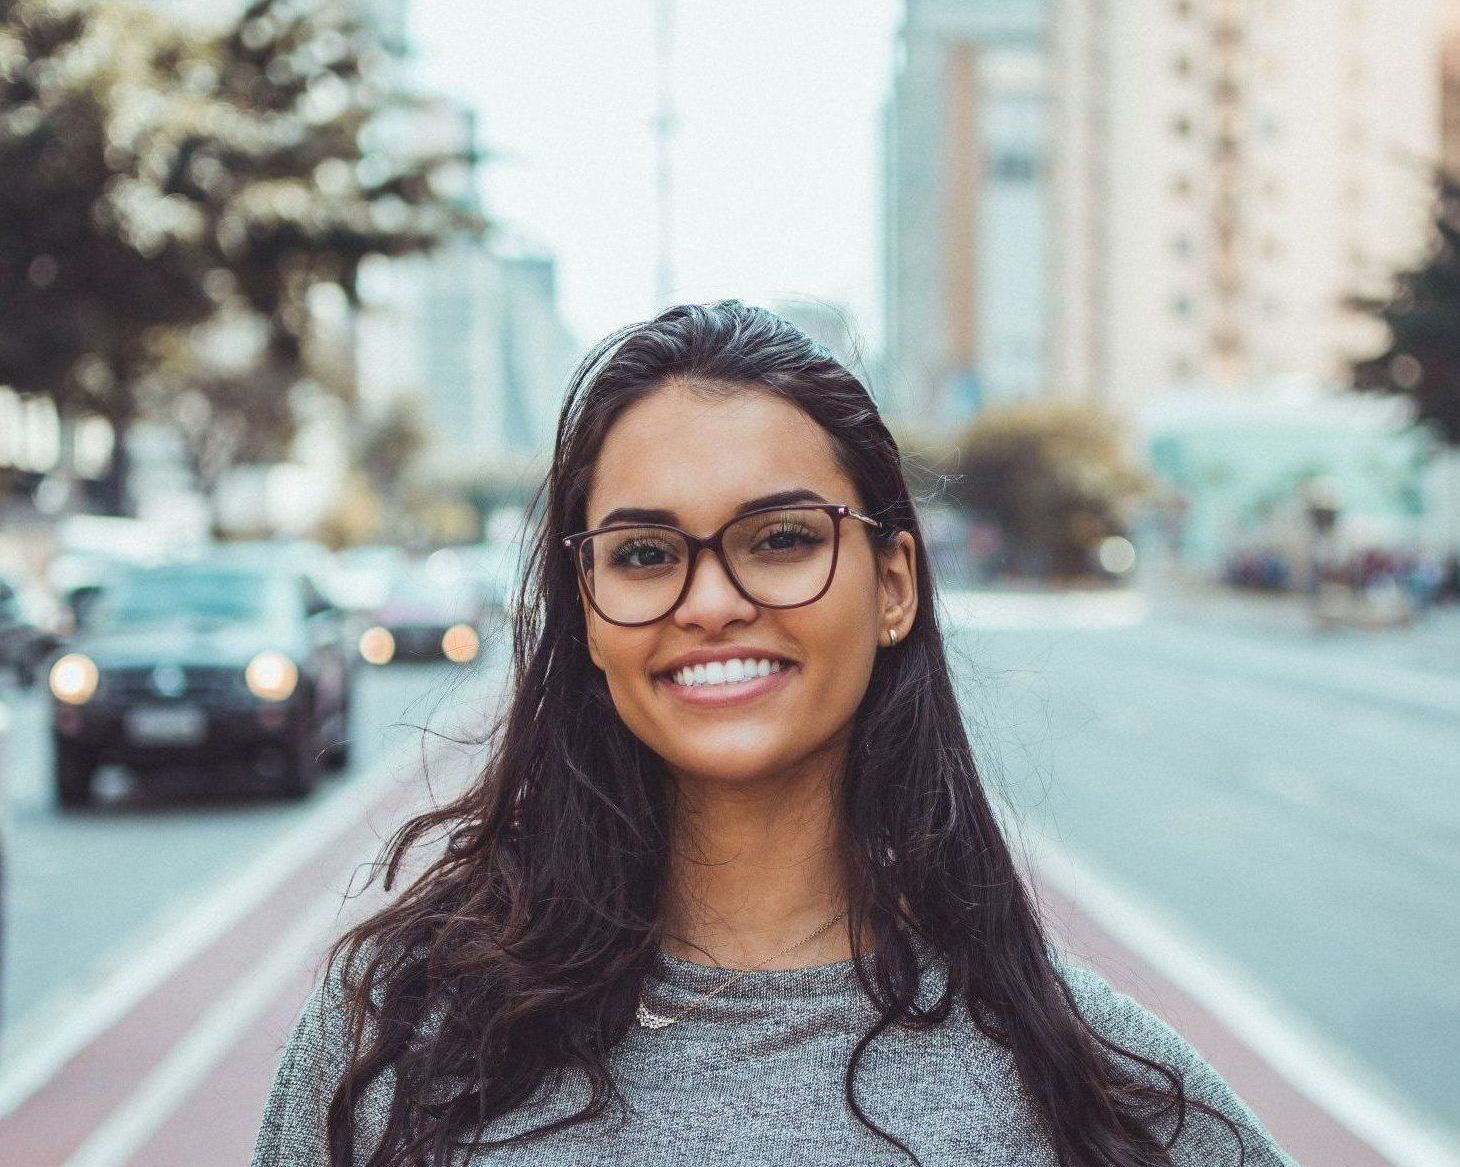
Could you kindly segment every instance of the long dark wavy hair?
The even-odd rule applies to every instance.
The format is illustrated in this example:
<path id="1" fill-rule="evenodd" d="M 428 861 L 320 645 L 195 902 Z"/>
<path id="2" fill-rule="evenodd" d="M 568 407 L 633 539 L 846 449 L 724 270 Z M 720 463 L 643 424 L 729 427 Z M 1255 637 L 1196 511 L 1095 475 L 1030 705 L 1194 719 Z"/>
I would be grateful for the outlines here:
<path id="1" fill-rule="evenodd" d="M 770 392 L 796 405 L 825 429 L 866 510 L 885 523 L 884 548 L 903 530 L 916 539 L 918 606 L 915 623 L 896 651 L 879 653 L 858 712 L 837 805 L 850 869 L 848 935 L 855 957 L 868 933 L 876 944 L 853 968 L 880 1017 L 857 1043 L 844 1073 L 845 1102 L 863 1125 L 920 1163 L 908 1146 L 870 1120 L 855 1098 L 858 1067 L 868 1046 L 893 1023 L 927 1030 L 965 1007 L 983 1035 L 1009 1050 L 1065 1167 L 1150 1167 L 1166 1163 L 1190 1105 L 1224 1121 L 1242 1144 L 1231 1119 L 1185 1093 L 1179 1072 L 1108 1041 L 1086 1022 L 1053 962 L 1037 912 L 987 800 L 957 701 L 935 612 L 934 583 L 898 448 L 864 385 L 822 346 L 772 312 L 733 301 L 676 307 L 610 335 L 585 358 L 570 382 L 513 620 L 511 675 L 483 772 L 459 798 L 407 822 L 391 840 L 378 867 L 389 890 L 420 845 L 445 838 L 444 850 L 385 908 L 341 938 L 330 957 L 342 984 L 347 1066 L 329 1106 L 327 1133 L 331 1167 L 356 1164 L 356 1107 L 392 1071 L 393 1091 L 383 1137 L 369 1152 L 368 1167 L 414 1167 L 451 1162 L 459 1152 L 526 1141 L 598 1116 L 621 1097 L 610 1070 L 611 1052 L 634 1024 L 640 984 L 659 952 L 675 795 L 664 764 L 621 721 L 587 649 L 584 611 L 562 537 L 584 529 L 590 477 L 607 432 L 624 410 L 675 377 L 706 393 Z M 592 1093 L 580 1112 L 510 1138 L 488 1139 L 483 1129 L 571 1071 L 584 1073 Z M 928 1009 L 918 1006 L 919 962 L 914 940 L 932 947 L 949 971 L 946 992 Z M 1175 1111 L 1175 1133 L 1163 1143 L 1148 1124 Z M 1157 1072 L 1158 1085 L 1137 1074 L 1135 1064 Z"/>

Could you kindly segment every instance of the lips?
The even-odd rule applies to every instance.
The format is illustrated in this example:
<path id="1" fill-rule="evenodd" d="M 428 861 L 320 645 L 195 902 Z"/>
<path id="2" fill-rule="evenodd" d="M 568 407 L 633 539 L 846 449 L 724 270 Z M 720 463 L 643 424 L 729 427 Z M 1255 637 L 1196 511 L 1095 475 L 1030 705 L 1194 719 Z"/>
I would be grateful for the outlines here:
<path id="1" fill-rule="evenodd" d="M 672 675 L 659 675 L 657 679 L 667 692 L 677 699 L 689 705 L 716 707 L 748 702 L 775 691 L 787 683 L 792 674 L 797 671 L 797 665 L 786 663 L 778 670 L 762 676 L 758 675 L 738 681 L 709 684 L 684 685 L 675 681 Z"/>

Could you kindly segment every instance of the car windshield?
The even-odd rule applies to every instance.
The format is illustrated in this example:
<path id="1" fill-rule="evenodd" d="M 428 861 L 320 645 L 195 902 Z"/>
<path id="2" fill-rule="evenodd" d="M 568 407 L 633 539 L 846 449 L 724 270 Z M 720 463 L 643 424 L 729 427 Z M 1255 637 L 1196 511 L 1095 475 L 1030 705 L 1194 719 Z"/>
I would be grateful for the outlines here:
<path id="1" fill-rule="evenodd" d="M 470 580 L 458 574 L 442 574 L 424 571 L 417 571 L 398 579 L 392 590 L 392 601 L 398 603 L 451 608 L 469 602 L 471 595 Z"/>
<path id="2" fill-rule="evenodd" d="M 110 626 L 181 620 L 217 622 L 252 621 L 266 618 L 275 605 L 269 578 L 260 572 L 231 569 L 190 567 L 147 569 L 126 574 L 116 585 L 106 588 L 97 602 L 96 624 Z"/>

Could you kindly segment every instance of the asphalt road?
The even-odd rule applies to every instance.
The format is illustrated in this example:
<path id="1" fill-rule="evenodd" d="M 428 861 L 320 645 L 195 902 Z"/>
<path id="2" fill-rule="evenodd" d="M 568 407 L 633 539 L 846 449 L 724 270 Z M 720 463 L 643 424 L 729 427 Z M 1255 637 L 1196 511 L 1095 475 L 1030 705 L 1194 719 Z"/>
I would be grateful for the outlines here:
<path id="1" fill-rule="evenodd" d="M 1460 675 L 1412 668 L 1370 651 L 1363 636 L 1337 640 L 1294 631 L 1197 625 L 1156 615 L 1129 626 L 1028 628 L 1022 619 L 974 621 L 957 643 L 983 776 L 1008 800 L 1007 824 L 1047 835 L 1247 975 L 1291 1012 L 1393 1088 L 1395 1097 L 1456 1137 L 1460 1130 L 1460 856 Z"/>

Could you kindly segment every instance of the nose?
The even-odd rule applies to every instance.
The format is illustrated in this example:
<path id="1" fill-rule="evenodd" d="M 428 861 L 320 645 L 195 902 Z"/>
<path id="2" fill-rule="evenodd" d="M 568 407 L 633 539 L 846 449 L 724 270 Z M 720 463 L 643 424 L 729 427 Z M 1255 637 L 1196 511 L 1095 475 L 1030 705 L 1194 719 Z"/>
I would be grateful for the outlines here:
<path id="1" fill-rule="evenodd" d="M 732 622 L 753 620 L 758 609 L 738 591 L 722 563 L 710 548 L 701 548 L 691 567 L 690 587 L 671 617 L 681 627 L 697 627 L 714 633 Z"/>

